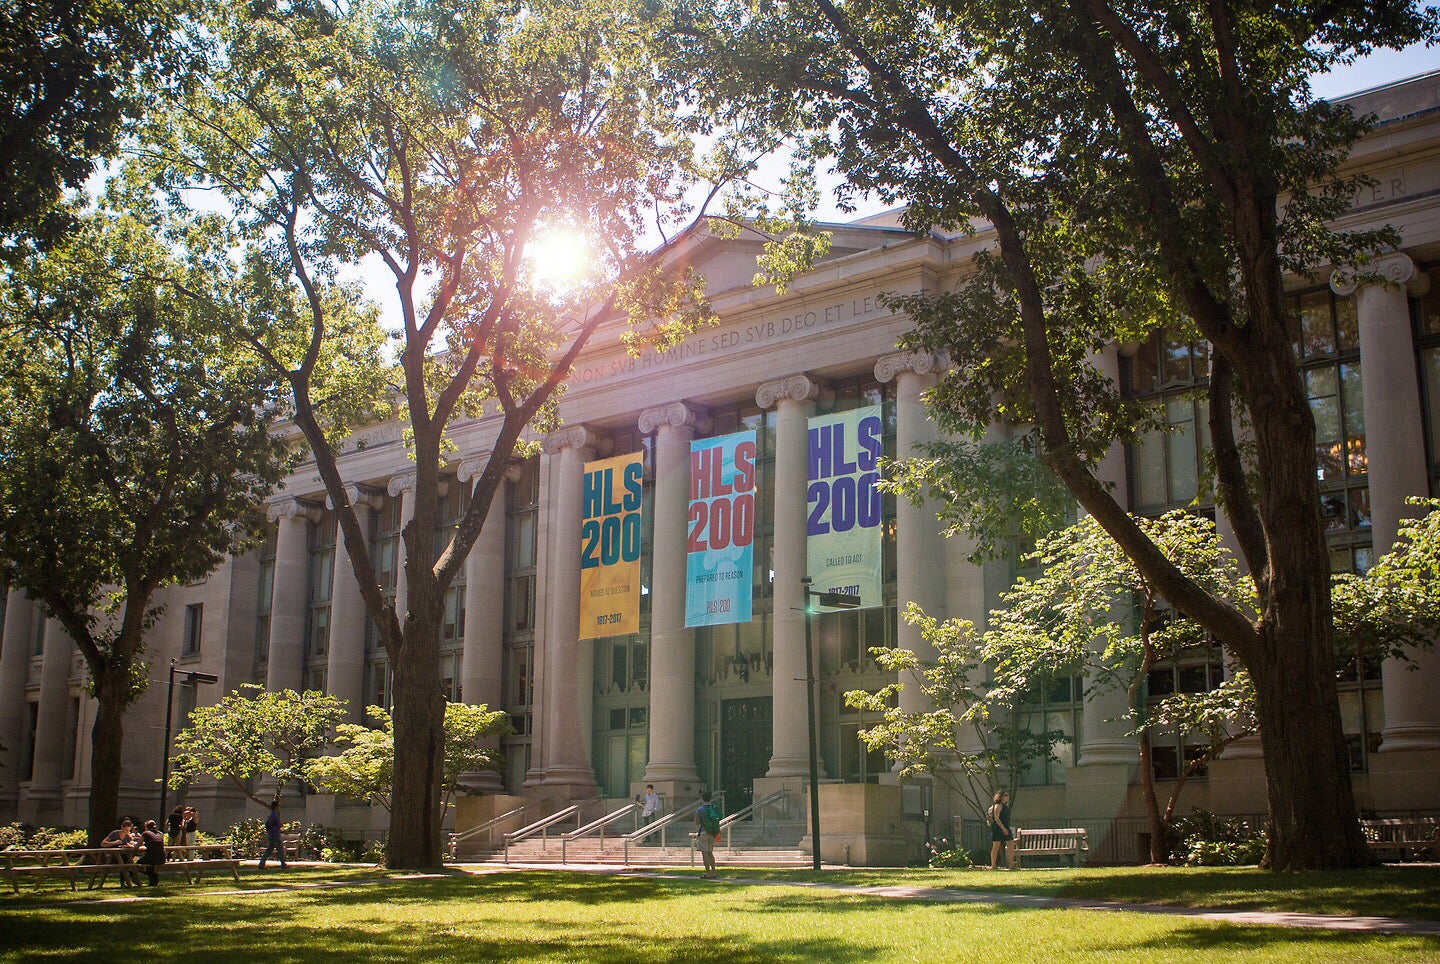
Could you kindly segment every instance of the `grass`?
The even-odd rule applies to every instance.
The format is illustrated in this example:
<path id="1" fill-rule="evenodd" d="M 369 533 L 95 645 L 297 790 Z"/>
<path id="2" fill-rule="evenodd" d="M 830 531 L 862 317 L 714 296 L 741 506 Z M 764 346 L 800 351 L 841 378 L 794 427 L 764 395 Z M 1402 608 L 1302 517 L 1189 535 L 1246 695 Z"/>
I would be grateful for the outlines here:
<path id="1" fill-rule="evenodd" d="M 554 872 L 521 872 L 412 878 L 355 869 L 320 868 L 261 874 L 246 868 L 244 893 L 228 894 L 234 881 L 210 882 L 195 890 L 175 881 L 123 901 L 119 890 L 73 899 L 65 889 L 27 887 L 20 896 L 0 902 L 0 961 L 67 961 L 118 958 L 160 961 L 203 960 L 208 964 L 308 960 L 441 961 L 825 961 L 830 964 L 870 961 L 1189 961 L 1202 953 L 1210 964 L 1228 961 L 1432 961 L 1440 959 L 1440 939 L 1309 931 L 1234 925 L 1150 914 L 932 903 L 764 883 L 702 881 L 691 875 L 667 879 Z M 1048 872 L 1023 872 L 1005 883 L 1051 886 Z M 920 876 L 895 873 L 891 882 L 917 883 Z M 858 881 L 858 873 L 826 874 L 826 879 Z M 333 880 L 335 887 L 303 886 Z"/>
<path id="2" fill-rule="evenodd" d="M 995 872 L 979 869 L 950 870 L 900 869 L 825 871 L 818 878 L 833 882 L 871 886 L 920 886 L 1072 898 L 1247 911 L 1280 911 L 1357 916 L 1375 916 L 1440 920 L 1440 865 L 1410 866 L 1391 865 L 1352 871 L 1277 874 L 1251 867 L 1239 868 L 1118 867 Z M 817 879 L 813 872 L 731 870 L 731 876 L 766 879 Z"/>

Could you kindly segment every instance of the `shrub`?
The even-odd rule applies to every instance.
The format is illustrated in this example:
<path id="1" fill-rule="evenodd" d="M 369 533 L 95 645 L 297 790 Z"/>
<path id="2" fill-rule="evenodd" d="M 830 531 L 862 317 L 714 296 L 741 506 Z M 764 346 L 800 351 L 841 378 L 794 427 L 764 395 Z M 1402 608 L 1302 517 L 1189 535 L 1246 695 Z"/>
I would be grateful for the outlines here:
<path id="1" fill-rule="evenodd" d="M 383 865 L 386 857 L 384 843 L 377 840 L 366 841 L 360 856 L 362 862 Z"/>
<path id="2" fill-rule="evenodd" d="M 1225 866 L 1258 864 L 1264 855 L 1266 844 L 1265 833 L 1244 819 L 1220 816 L 1197 808 L 1187 817 L 1175 821 L 1173 828 L 1174 838 L 1179 842 L 1175 849 L 1176 858 L 1191 866 Z"/>
<path id="3" fill-rule="evenodd" d="M 313 824 L 302 829 L 300 841 L 300 857 L 308 853 L 312 856 L 324 860 L 334 862 L 340 858 L 333 859 L 325 855 L 327 851 L 344 851 L 346 844 L 339 829 Z"/>
<path id="4" fill-rule="evenodd" d="M 0 850 L 11 849 L 24 849 L 26 834 L 24 827 L 19 822 L 0 826 Z"/>
<path id="5" fill-rule="evenodd" d="M 38 850 L 57 850 L 85 848 L 88 842 L 88 832 L 83 829 L 42 828 L 36 829 L 25 846 L 29 849 Z"/>
<path id="6" fill-rule="evenodd" d="M 946 838 L 941 838 L 933 842 L 927 842 L 926 847 L 929 856 L 928 865 L 935 868 L 959 868 L 970 867 L 974 865 L 970 852 L 955 846 Z"/>

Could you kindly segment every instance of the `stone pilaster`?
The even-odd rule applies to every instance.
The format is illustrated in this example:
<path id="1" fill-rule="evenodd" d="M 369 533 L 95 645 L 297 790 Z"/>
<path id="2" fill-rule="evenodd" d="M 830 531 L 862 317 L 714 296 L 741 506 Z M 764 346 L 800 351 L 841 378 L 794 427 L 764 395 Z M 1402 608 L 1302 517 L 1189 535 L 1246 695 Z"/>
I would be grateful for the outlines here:
<path id="1" fill-rule="evenodd" d="M 1406 254 L 1395 252 L 1374 261 L 1362 279 L 1346 268 L 1333 273 L 1330 286 L 1340 296 L 1356 294 L 1361 358 L 1373 548 L 1378 557 L 1394 547 L 1401 519 L 1417 514 L 1404 503 L 1408 496 L 1429 494 L 1421 402 L 1407 295 L 1425 295 L 1430 281 Z M 1440 650 L 1434 648 L 1414 653 L 1412 661 L 1387 660 L 1382 667 L 1385 720 L 1380 751 L 1440 750 L 1440 703 L 1434 695 L 1440 690 Z"/>
<path id="2" fill-rule="evenodd" d="M 414 469 L 392 476 L 387 485 L 387 492 L 390 497 L 401 499 L 399 539 L 397 539 L 395 552 L 396 582 L 394 601 L 396 613 L 403 632 L 408 605 L 408 581 L 406 571 L 408 556 L 406 535 L 414 516 L 414 499 L 417 476 Z"/>
<path id="3" fill-rule="evenodd" d="M 699 784 L 695 761 L 695 644 L 692 632 L 684 627 L 690 473 L 690 443 L 697 433 L 708 430 L 708 417 L 681 401 L 643 411 L 637 423 L 641 434 L 655 434 L 654 540 L 651 588 L 649 757 L 644 776 L 645 783 L 654 783 L 671 801 L 680 801 L 680 786 Z"/>
<path id="4" fill-rule="evenodd" d="M 808 776 L 809 764 L 806 679 L 811 675 L 806 666 L 804 609 L 806 601 L 801 580 L 807 573 L 807 531 L 808 419 L 825 388 L 804 374 L 762 384 L 755 395 L 760 408 L 776 408 L 776 445 L 774 502 L 774 571 L 772 625 L 773 653 L 773 739 L 768 778 L 803 778 Z"/>
<path id="5" fill-rule="evenodd" d="M 593 706 L 593 648 L 590 641 L 578 637 L 581 531 L 583 516 L 583 466 L 610 447 L 609 439 L 580 424 L 549 434 L 542 443 L 545 456 L 558 460 L 553 498 L 553 527 L 550 557 L 550 617 L 544 644 L 546 648 L 543 707 L 545 724 L 543 789 L 559 791 L 572 798 L 593 795 L 597 788 L 590 762 L 591 715 Z"/>

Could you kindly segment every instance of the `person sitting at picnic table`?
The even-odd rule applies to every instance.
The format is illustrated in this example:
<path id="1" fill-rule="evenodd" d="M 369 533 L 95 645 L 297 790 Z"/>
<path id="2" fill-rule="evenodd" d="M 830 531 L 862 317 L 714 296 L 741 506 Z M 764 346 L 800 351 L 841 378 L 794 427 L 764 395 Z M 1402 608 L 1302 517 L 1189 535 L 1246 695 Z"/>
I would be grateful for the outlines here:
<path id="1" fill-rule="evenodd" d="M 144 849 L 144 854 L 140 859 L 139 863 L 145 867 L 150 886 L 156 886 L 159 880 L 157 868 L 165 863 L 165 842 L 154 820 L 146 820 L 141 838 Z"/>
<path id="2" fill-rule="evenodd" d="M 140 841 L 134 830 L 133 822 L 128 818 L 124 818 L 117 830 L 113 831 L 102 840 L 101 847 L 116 849 L 115 862 L 124 865 L 128 865 Z M 120 870 L 119 877 L 122 887 L 128 887 L 136 885 L 138 881 L 130 870 Z"/>

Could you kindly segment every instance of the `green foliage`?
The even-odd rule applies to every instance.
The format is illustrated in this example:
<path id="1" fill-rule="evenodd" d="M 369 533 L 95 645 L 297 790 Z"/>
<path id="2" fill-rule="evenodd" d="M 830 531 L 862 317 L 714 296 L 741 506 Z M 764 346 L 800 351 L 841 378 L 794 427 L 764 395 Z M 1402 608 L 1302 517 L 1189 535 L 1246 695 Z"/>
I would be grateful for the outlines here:
<path id="1" fill-rule="evenodd" d="M 88 835 L 85 829 L 70 829 L 41 827 L 34 830 L 24 844 L 25 849 L 42 850 L 61 850 L 86 848 Z"/>
<path id="2" fill-rule="evenodd" d="M 254 777 L 271 777 L 277 781 L 277 794 L 291 781 L 305 779 L 306 758 L 323 748 L 328 732 L 343 718 L 346 702 L 318 691 L 269 693 L 248 685 L 243 691 L 233 691 L 213 706 L 197 707 L 190 715 L 190 724 L 176 736 L 170 783 L 174 790 L 203 775 L 232 782 L 254 801 L 264 803 L 249 790 Z"/>
<path id="3" fill-rule="evenodd" d="M 1189 866 L 1234 866 L 1259 864 L 1264 857 L 1266 842 L 1263 831 L 1255 829 L 1248 821 L 1238 818 L 1228 818 L 1197 808 L 1189 816 L 1175 821 L 1171 831 L 1176 841 L 1175 856 Z"/>
<path id="4" fill-rule="evenodd" d="M 943 838 L 926 844 L 926 848 L 928 856 L 928 866 L 936 868 L 965 868 L 974 866 L 974 861 L 970 853 L 953 845 L 947 838 Z"/>
<path id="5" fill-rule="evenodd" d="M 0 850 L 11 849 L 24 849 L 23 844 L 26 838 L 26 833 L 23 825 L 17 822 L 13 822 L 7 825 L 0 826 Z"/>
<path id="6" fill-rule="evenodd" d="M 7 4 L 0 25 L 0 63 L 7 65 L 0 83 L 0 257 L 13 256 L 20 238 L 52 242 L 73 225 L 72 214 L 61 205 L 63 191 L 80 189 L 100 159 L 113 152 L 125 121 L 137 118 L 183 75 L 185 64 L 179 35 L 190 0 L 21 0 Z"/>
<path id="7" fill-rule="evenodd" d="M 345 847 L 345 840 L 342 832 L 339 828 L 327 827 L 317 824 L 308 824 L 300 831 L 301 835 L 299 845 L 302 856 L 308 853 L 311 857 L 331 861 L 330 857 L 326 856 L 326 852 L 335 852 Z"/>
<path id="8" fill-rule="evenodd" d="M 391 715 L 381 707 L 369 706 L 365 712 L 375 727 L 346 724 L 339 725 L 334 743 L 342 749 L 337 755 L 316 757 L 307 763 L 306 779 L 324 791 L 389 808 L 394 776 L 394 730 Z M 499 761 L 493 751 L 478 745 L 479 740 L 509 733 L 508 715 L 501 711 L 491 711 L 484 705 L 446 703 L 444 724 L 442 799 L 448 807 L 461 775 L 467 772 L 498 768 Z"/>

